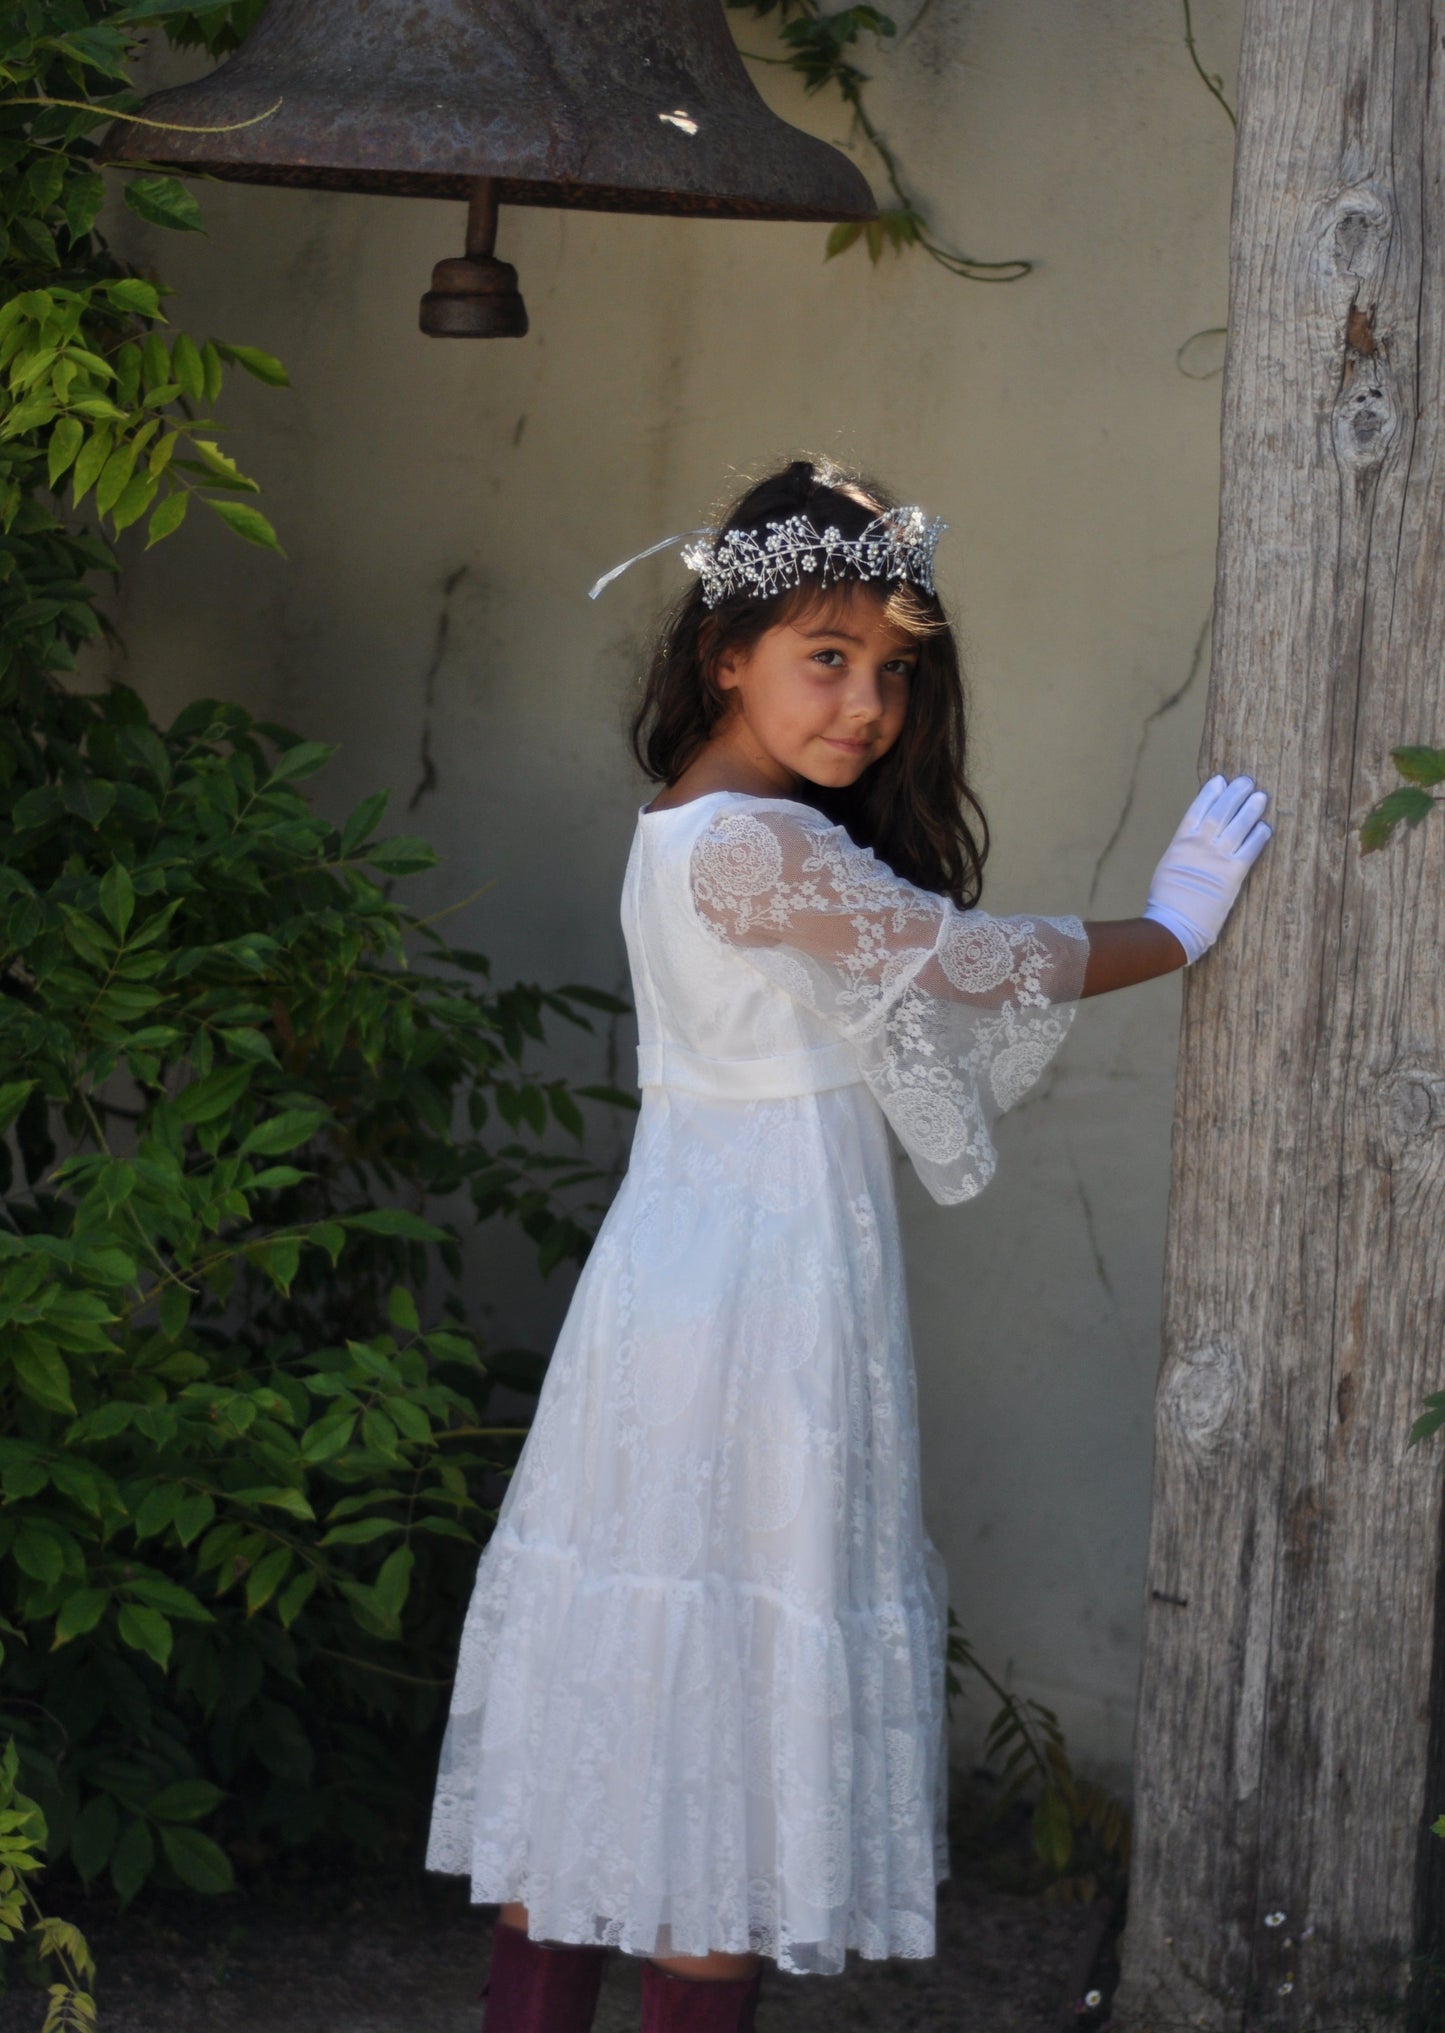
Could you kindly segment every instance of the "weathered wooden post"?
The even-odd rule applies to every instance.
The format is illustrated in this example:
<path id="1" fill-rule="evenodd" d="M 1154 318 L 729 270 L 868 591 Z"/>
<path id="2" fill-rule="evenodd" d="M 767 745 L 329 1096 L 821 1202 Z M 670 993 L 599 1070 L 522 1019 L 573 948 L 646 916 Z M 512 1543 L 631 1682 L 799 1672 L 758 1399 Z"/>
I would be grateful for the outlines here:
<path id="1" fill-rule="evenodd" d="M 1122 2029 L 1373 2026 L 1440 1914 L 1442 1844 L 1426 1826 L 1445 1805 L 1440 1736 L 1440 1449 L 1406 1445 L 1423 1393 L 1445 1383 L 1445 830 L 1432 822 L 1395 849 L 1362 862 L 1353 828 L 1392 779 L 1391 747 L 1445 739 L 1445 8 L 1431 0 L 1246 0 L 1233 213 L 1214 661 L 1203 765 L 1252 772 L 1276 792 L 1276 836 L 1217 955 L 1187 979 L 1178 1094 L 1136 1782 L 1137 1844 L 1116 2025 Z"/>

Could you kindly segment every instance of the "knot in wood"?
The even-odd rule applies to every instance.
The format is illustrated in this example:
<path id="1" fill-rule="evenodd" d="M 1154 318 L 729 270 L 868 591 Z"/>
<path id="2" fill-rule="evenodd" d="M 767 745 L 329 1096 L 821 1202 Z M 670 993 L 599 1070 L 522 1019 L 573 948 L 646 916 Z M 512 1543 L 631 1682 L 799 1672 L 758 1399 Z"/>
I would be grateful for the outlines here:
<path id="1" fill-rule="evenodd" d="M 1243 1389 L 1243 1363 L 1235 1342 L 1222 1336 L 1174 1351 L 1167 1359 L 1159 1388 L 1162 1421 L 1167 1431 L 1193 1454 L 1207 1454 L 1221 1441 Z"/>
<path id="2" fill-rule="evenodd" d="M 1335 450 L 1342 466 L 1358 473 L 1380 464 L 1399 431 L 1399 416 L 1386 342 L 1375 334 L 1373 303 L 1366 312 L 1353 302 L 1346 318 L 1344 363 L 1332 421 Z"/>
<path id="3" fill-rule="evenodd" d="M 1445 1071 L 1432 1061 L 1408 1060 L 1397 1064 L 1384 1076 L 1377 1091 L 1377 1103 L 1386 1147 L 1395 1150 L 1422 1141 L 1445 1128 Z"/>
<path id="4" fill-rule="evenodd" d="M 1325 207 L 1319 244 L 1326 264 L 1334 274 L 1353 277 L 1379 273 L 1388 250 L 1394 209 L 1383 193 L 1367 183 L 1339 191 Z"/>

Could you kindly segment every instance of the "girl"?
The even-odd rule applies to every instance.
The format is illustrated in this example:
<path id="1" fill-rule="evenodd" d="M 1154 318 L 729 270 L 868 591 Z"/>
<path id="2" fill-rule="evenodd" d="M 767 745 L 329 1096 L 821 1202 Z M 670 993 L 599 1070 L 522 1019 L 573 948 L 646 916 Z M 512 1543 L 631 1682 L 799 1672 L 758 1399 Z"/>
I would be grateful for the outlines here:
<path id="1" fill-rule="evenodd" d="M 946 1873 L 945 1574 L 922 1524 L 912 1361 L 887 1123 L 936 1201 L 963 1202 L 983 1189 L 996 1162 L 987 1124 L 1030 1087 L 1066 1034 L 1075 1000 L 1183 967 L 1211 945 L 1269 831 L 1250 779 L 1205 784 L 1158 867 L 1141 917 L 1082 926 L 1076 918 L 990 917 L 977 909 L 988 831 L 966 778 L 963 694 L 955 642 L 933 587 L 932 554 L 942 526 L 829 465 L 801 460 L 748 490 L 723 523 L 682 552 L 697 577 L 665 626 L 632 732 L 640 763 L 662 790 L 639 814 L 621 904 L 638 1017 L 641 1105 L 629 1167 L 578 1282 L 467 1616 L 434 1807 L 428 1867 L 470 1876 L 473 1900 L 499 1903 L 484 2033 L 587 2033 L 608 1947 L 641 1956 L 644 2033 L 751 2028 L 763 1956 L 790 1972 L 839 1972 L 849 1947 L 870 1958 L 933 1954 L 935 1884 Z"/>

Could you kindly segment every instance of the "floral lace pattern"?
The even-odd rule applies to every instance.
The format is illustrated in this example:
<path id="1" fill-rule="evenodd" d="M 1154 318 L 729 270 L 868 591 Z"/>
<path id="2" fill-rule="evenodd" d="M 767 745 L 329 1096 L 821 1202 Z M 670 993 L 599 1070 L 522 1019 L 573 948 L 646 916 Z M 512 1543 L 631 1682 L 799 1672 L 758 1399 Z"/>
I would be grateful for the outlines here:
<path id="1" fill-rule="evenodd" d="M 983 1190 L 996 1166 L 989 1121 L 1015 1104 L 1040 1075 L 1068 1031 L 1087 959 L 1087 941 L 1078 918 L 1000 917 L 959 909 L 948 900 L 906 882 L 821 815 L 791 801 L 754 799 L 722 806 L 707 822 L 692 848 L 691 889 L 701 921 L 773 983 L 853 1045 L 860 1069 L 935 1200 L 952 1204 Z"/>
<path id="2" fill-rule="evenodd" d="M 983 1173 L 981 1111 L 999 1106 L 1063 1032 L 1052 996 L 1079 966 L 1079 942 L 1047 920 L 989 920 L 909 888 L 803 807 L 720 795 L 640 820 L 622 899 L 645 1079 L 629 1169 L 580 1276 L 466 1618 L 432 1816 L 428 1865 L 468 1876 L 474 1901 L 524 1900 L 534 1936 L 659 1955 L 757 1949 L 791 1972 L 838 1972 L 850 1947 L 871 1958 L 933 1954 L 935 1886 L 946 1871 L 945 1570 L 922 1522 L 915 1384 L 885 1111 L 923 1175 L 957 1199 Z"/>

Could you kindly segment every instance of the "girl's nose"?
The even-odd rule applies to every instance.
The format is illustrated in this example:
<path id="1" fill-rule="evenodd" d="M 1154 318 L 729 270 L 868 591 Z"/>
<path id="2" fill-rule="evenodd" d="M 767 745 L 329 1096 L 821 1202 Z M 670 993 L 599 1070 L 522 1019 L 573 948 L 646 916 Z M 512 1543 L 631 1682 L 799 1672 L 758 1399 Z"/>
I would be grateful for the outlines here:
<path id="1" fill-rule="evenodd" d="M 860 674 L 851 690 L 848 705 L 849 717 L 861 722 L 868 722 L 881 717 L 882 705 L 881 689 L 876 678 L 870 674 Z"/>

